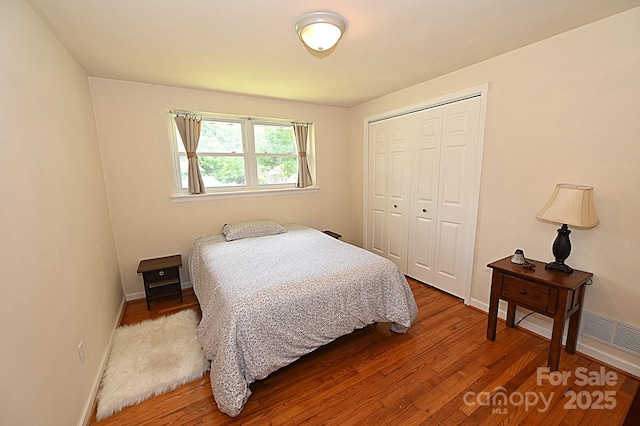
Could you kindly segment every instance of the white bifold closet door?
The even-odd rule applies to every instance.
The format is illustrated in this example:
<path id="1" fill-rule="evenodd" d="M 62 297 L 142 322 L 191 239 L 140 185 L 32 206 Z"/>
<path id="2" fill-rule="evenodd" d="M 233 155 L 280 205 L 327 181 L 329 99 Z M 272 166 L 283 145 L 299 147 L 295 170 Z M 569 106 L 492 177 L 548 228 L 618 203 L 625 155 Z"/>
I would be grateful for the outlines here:
<path id="1" fill-rule="evenodd" d="M 470 258 L 476 238 L 471 232 L 475 227 L 477 207 L 477 185 L 479 161 L 477 153 L 479 137 L 481 97 L 476 97 L 369 124 L 369 186 L 368 249 L 390 259 L 407 275 L 461 298 L 465 297 L 468 284 Z"/>
<path id="2" fill-rule="evenodd" d="M 379 254 L 393 261 L 405 273 L 407 262 L 409 214 L 410 208 L 410 165 L 412 122 L 412 118 L 407 115 L 370 124 L 369 133 L 370 137 L 369 180 L 370 195 L 369 200 L 370 211 L 368 221 L 370 225 L 369 250 Z"/>

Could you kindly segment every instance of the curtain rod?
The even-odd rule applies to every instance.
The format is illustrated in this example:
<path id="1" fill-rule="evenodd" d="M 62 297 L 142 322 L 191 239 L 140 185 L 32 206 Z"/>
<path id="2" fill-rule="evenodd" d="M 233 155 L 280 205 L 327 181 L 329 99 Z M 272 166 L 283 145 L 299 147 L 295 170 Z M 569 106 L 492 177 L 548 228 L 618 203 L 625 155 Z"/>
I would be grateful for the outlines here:
<path id="1" fill-rule="evenodd" d="M 193 112 L 178 111 L 174 111 L 170 110 L 169 113 L 174 115 L 178 117 L 181 116 L 196 118 L 198 118 L 202 119 L 202 114 L 192 113 Z"/>
<path id="2" fill-rule="evenodd" d="M 219 118 L 225 118 L 241 120 L 273 122 L 288 123 L 292 125 L 297 125 L 310 126 L 314 123 L 310 122 L 306 122 L 292 121 L 283 119 L 265 118 L 260 118 L 248 116 L 240 116 L 220 114 L 215 114 L 197 113 L 185 111 L 181 111 L 169 110 L 168 112 L 176 116 L 182 116 L 203 119 L 204 117 Z"/>

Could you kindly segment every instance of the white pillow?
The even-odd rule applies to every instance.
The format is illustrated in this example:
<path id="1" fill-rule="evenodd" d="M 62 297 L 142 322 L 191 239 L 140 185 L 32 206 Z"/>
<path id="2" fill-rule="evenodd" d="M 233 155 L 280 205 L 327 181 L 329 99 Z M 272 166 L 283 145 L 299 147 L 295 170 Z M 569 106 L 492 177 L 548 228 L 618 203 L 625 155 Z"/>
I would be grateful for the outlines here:
<path id="1" fill-rule="evenodd" d="M 226 241 L 231 241 L 246 238 L 251 238 L 286 233 L 286 230 L 278 223 L 270 219 L 261 219 L 256 220 L 226 224 L 222 227 L 222 231 L 225 235 Z"/>

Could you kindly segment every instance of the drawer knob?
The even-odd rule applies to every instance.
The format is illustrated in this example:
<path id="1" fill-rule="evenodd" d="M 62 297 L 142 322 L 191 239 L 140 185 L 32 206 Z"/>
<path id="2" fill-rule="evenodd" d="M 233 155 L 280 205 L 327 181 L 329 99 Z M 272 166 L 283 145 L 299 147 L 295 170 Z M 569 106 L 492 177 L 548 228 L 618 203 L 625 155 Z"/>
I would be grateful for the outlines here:
<path id="1" fill-rule="evenodd" d="M 522 289 L 520 290 L 520 294 L 526 295 L 524 294 L 526 294 L 526 290 Z"/>
<path id="2" fill-rule="evenodd" d="M 162 276 L 166 273 L 163 271 L 159 271 L 159 275 Z"/>
<path id="3" fill-rule="evenodd" d="M 393 207 L 396 208 L 398 207 L 397 204 L 394 204 Z"/>
<path id="4" fill-rule="evenodd" d="M 427 213 L 427 209 L 422 209 L 423 214 L 424 213 Z"/>

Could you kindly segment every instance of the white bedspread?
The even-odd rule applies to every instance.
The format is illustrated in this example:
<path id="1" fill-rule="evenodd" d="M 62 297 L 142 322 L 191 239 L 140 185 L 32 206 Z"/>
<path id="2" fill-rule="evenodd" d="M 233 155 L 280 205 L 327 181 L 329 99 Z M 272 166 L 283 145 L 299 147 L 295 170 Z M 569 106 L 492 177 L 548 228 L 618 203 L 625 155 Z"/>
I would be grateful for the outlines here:
<path id="1" fill-rule="evenodd" d="M 219 410 L 231 416 L 238 416 L 251 393 L 249 385 L 332 340 L 375 322 L 392 322 L 392 331 L 403 333 L 410 327 L 417 314 L 417 306 L 405 277 L 393 263 L 377 255 L 335 239 L 319 231 L 299 225 L 285 225 L 288 233 L 226 242 L 223 234 L 201 237 L 195 241 L 189 260 L 189 269 L 194 289 L 199 301 L 203 316 L 198 329 L 198 336 L 207 357 L 211 361 L 211 385 Z"/>

